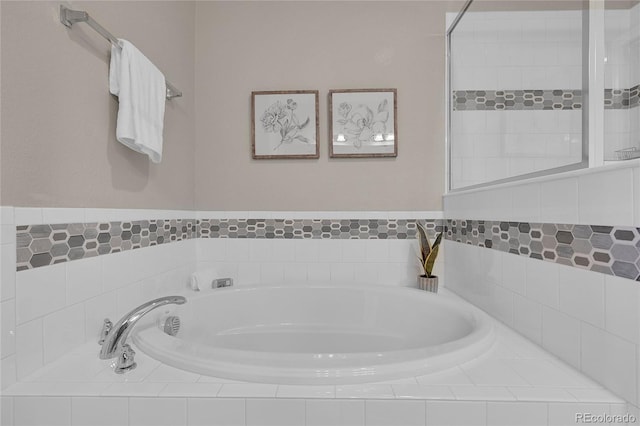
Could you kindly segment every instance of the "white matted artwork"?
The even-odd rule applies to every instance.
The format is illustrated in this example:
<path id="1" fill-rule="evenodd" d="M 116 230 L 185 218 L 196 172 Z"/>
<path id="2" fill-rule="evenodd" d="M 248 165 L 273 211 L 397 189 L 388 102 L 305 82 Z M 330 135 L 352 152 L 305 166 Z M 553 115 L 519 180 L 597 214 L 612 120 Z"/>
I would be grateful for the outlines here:
<path id="1" fill-rule="evenodd" d="M 256 159 L 319 158 L 319 149 L 318 136 L 319 132 L 318 111 L 318 91 L 270 91 L 252 92 L 252 157 Z"/>
<path id="2" fill-rule="evenodd" d="M 356 158 L 361 157 L 397 157 L 397 145 L 398 141 L 397 128 L 397 89 L 351 89 L 349 90 L 330 90 L 329 95 L 330 125 L 330 157 Z"/>

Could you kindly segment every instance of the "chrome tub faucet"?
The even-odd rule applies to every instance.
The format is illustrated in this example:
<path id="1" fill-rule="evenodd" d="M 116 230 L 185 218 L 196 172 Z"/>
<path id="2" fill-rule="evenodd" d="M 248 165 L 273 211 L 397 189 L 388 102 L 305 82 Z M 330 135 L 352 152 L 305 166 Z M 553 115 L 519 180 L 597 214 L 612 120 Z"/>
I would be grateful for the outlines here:
<path id="1" fill-rule="evenodd" d="M 99 356 L 100 359 L 105 359 L 118 358 L 114 372 L 121 374 L 127 371 L 134 369 L 137 365 L 134 361 L 135 352 L 126 342 L 130 332 L 137 322 L 145 315 L 156 308 L 169 304 L 173 304 L 180 305 L 186 303 L 186 298 L 182 296 L 165 296 L 142 304 L 125 315 L 114 325 L 107 319 L 105 319 L 99 342 L 102 346 Z"/>

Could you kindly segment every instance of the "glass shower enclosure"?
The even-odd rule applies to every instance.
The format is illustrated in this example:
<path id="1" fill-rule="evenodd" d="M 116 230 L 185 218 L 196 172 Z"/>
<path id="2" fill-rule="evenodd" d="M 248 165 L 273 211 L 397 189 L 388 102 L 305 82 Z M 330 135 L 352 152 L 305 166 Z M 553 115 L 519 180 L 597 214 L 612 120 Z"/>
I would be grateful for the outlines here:
<path id="1" fill-rule="evenodd" d="M 448 16 L 447 46 L 448 62 L 448 189 L 454 191 L 588 167 L 640 157 L 640 105 L 638 101 L 640 8 L 637 1 L 613 1 L 593 0 L 589 2 L 556 0 L 552 1 L 469 1 L 460 14 Z"/>

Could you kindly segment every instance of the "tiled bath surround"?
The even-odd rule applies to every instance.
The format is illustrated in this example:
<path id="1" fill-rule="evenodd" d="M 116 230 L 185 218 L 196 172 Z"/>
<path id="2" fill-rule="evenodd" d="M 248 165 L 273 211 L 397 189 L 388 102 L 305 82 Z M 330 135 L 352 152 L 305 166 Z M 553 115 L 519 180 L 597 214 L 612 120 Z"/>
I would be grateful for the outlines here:
<path id="1" fill-rule="evenodd" d="M 36 209 L 3 207 L 2 212 L 2 309 L 2 355 L 3 387 L 23 378 L 82 342 L 94 340 L 104 317 L 116 319 L 135 306 L 161 294 L 184 290 L 190 274 L 197 267 L 214 266 L 220 275 L 230 276 L 242 283 L 255 283 L 279 280 L 303 280 L 361 281 L 413 285 L 418 271 L 414 250 L 417 219 L 427 217 L 427 228 L 432 237 L 440 226 L 440 212 L 318 212 L 314 213 L 260 212 L 202 212 L 134 210 L 66 209 Z M 203 237 L 196 240 L 198 224 L 207 224 Z M 435 269 L 442 272 L 442 258 Z M 67 254 L 57 251 L 62 244 Z M 183 219 L 191 216 L 203 219 Z"/>
<path id="2" fill-rule="evenodd" d="M 3 371 L 13 371 L 5 383 L 24 377 L 37 368 L 56 359 L 64 351 L 55 332 L 48 324 L 54 320 L 70 325 L 60 335 L 74 335 L 78 330 L 83 338 L 62 342 L 70 348 L 93 338 L 104 316 L 117 317 L 133 306 L 162 292 L 183 290 L 189 273 L 196 268 L 214 267 L 220 275 L 231 276 L 246 284 L 285 280 L 313 280 L 358 281 L 414 286 L 418 270 L 415 258 L 414 219 L 429 216 L 421 213 L 412 218 L 406 214 L 365 213 L 357 216 L 367 218 L 356 221 L 353 214 L 286 214 L 279 216 L 277 212 L 197 212 L 200 224 L 208 224 L 209 235 L 223 238 L 201 238 L 79 260 L 17 272 L 19 296 L 10 301 L 16 308 L 17 328 L 18 352 L 23 351 L 29 356 L 16 357 L 16 349 L 11 353 L 3 353 Z M 473 261 L 473 250 L 482 250 L 488 274 L 496 274 L 495 262 L 500 262 L 500 277 L 505 276 L 501 269 L 514 262 L 524 262 L 538 278 L 549 267 L 567 269 L 562 277 L 591 273 L 510 254 L 446 241 L 444 250 L 454 254 L 447 268 L 452 277 L 447 285 L 579 369 L 583 362 L 576 363 L 574 352 L 558 348 L 569 341 L 561 332 L 574 339 L 584 333 L 592 340 L 608 339 L 617 345 L 612 369 L 603 373 L 598 370 L 609 354 L 595 351 L 593 359 L 585 358 L 583 370 L 629 400 L 633 394 L 627 382 L 628 369 L 622 373 L 614 368 L 635 357 L 624 343 L 629 338 L 640 340 L 626 313 L 618 314 L 610 308 L 606 327 L 599 320 L 590 321 L 580 319 L 586 309 L 599 302 L 572 299 L 571 295 L 583 293 L 575 281 L 560 285 L 559 279 L 526 284 L 516 271 L 519 280 L 485 283 L 485 275 L 460 278 L 464 274 L 483 269 Z M 607 303 L 633 303 L 632 295 L 637 295 L 636 283 L 630 280 L 596 274 L 597 279 L 609 285 Z M 471 210 L 463 204 L 451 213 L 463 212 L 466 217 L 491 217 L 493 206 L 474 199 Z M 528 205 L 514 193 L 513 206 L 503 211 L 508 216 L 498 216 L 502 221 L 515 222 L 519 207 L 528 212 Z M 577 314 L 578 329 L 557 327 L 555 322 Z M 39 222 L 28 217 L 34 212 L 19 210 L 17 226 Z M 158 262 L 168 267 L 168 259 L 174 259 L 173 270 L 153 275 L 152 269 Z M 612 216 L 605 212 L 598 218 L 598 209 L 589 208 L 591 223 L 597 224 Z M 545 293 L 549 285 L 559 287 L 570 286 L 555 298 Z M 105 222 L 142 220 L 138 215 L 104 218 Z M 544 216 L 546 220 L 558 221 L 567 210 L 562 206 L 555 206 L 557 216 Z M 504 208 L 504 195 L 512 192 L 503 190 L 497 198 L 489 195 L 489 199 Z M 635 176 L 631 169 L 613 170 L 614 175 Z M 427 224 L 432 234 L 436 231 L 438 219 L 429 219 Z M 523 214 L 532 222 L 541 223 L 542 216 Z M 90 279 L 96 269 L 101 270 L 100 283 Z M 625 209 L 614 203 L 613 207 L 619 215 L 625 215 Z M 584 296 L 603 295 L 589 287 Z M 562 223 L 581 223 L 577 219 L 570 221 L 566 215 Z M 475 287 L 465 288 L 464 280 L 475 283 Z M 47 305 L 30 302 L 48 298 Z M 12 209 L 6 209 L 3 217 L 10 218 Z M 509 289 L 509 285 L 519 286 L 521 292 Z M 527 310 L 527 301 L 532 304 L 533 314 Z M 441 263 L 436 272 L 444 276 Z M 168 216 L 156 211 L 155 218 Z M 601 209 L 609 208 L 607 204 L 598 203 Z M 540 196 L 529 201 L 540 203 Z M 560 330 L 550 336 L 542 334 Z M 95 213 L 89 220 L 96 223 Z M 40 222 L 46 221 L 42 211 Z"/>
<path id="3" fill-rule="evenodd" d="M 2 207 L 2 350 L 2 388 L 6 387 L 86 341 L 94 341 L 105 316 L 115 320 L 135 306 L 155 297 L 183 289 L 190 274 L 195 268 L 196 243 L 194 239 L 177 241 L 177 236 L 171 244 L 164 244 L 120 252 L 114 246 L 111 254 L 102 256 L 98 251 L 84 246 L 82 253 L 88 257 L 16 272 L 16 229 L 44 229 L 41 225 L 61 223 L 109 223 L 144 220 L 156 223 L 162 217 L 170 223 L 193 213 L 181 211 L 73 209 L 37 209 Z M 67 241 L 81 234 L 74 234 L 73 230 L 80 229 L 79 225 L 71 225 L 71 235 L 65 233 Z M 51 237 L 59 232 L 51 230 Z"/>
<path id="4" fill-rule="evenodd" d="M 474 303 L 615 392 L 637 408 L 640 403 L 640 285 L 631 279 L 581 269 L 582 255 L 570 254 L 577 230 L 580 251 L 587 251 L 587 240 L 594 248 L 587 257 L 591 268 L 601 263 L 598 246 L 617 244 L 609 226 L 615 224 L 618 229 L 631 232 L 635 243 L 640 222 L 640 162 L 636 160 L 612 167 L 584 170 L 564 174 L 561 178 L 552 176 L 485 189 L 445 195 L 445 217 L 468 217 L 492 221 L 492 230 L 502 222 L 505 231 L 499 230 L 498 250 L 484 248 L 474 244 L 462 244 L 449 240 L 445 242 L 447 287 Z M 546 245 L 558 243 L 555 253 L 565 263 L 570 261 L 580 267 L 570 267 L 554 261 L 543 261 L 524 255 L 516 255 L 502 250 L 529 248 L 534 241 L 520 240 L 521 233 L 515 223 L 543 224 L 547 223 L 574 224 L 571 228 L 547 232 L 547 244 L 541 240 L 543 250 L 536 250 L 544 256 Z M 458 227 L 457 235 L 467 243 L 480 243 L 479 235 L 473 236 L 473 223 L 471 233 L 463 236 Z M 621 245 L 623 256 L 628 256 L 628 242 Z M 624 269 L 612 268 L 625 275 Z M 586 238 L 588 228 L 593 234 Z M 569 229 L 574 240 L 570 243 Z"/>

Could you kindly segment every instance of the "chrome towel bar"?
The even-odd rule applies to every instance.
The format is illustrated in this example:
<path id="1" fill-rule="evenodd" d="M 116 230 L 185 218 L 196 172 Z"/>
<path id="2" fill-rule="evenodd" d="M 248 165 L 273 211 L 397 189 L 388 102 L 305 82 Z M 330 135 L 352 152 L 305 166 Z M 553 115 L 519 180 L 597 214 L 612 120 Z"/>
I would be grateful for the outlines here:
<path id="1" fill-rule="evenodd" d="M 67 27 L 71 28 L 73 24 L 80 22 L 84 22 L 86 23 L 97 32 L 113 44 L 119 47 L 118 40 L 116 37 L 94 20 L 86 11 L 72 10 L 60 4 L 60 22 Z M 182 96 L 182 92 L 179 90 L 168 81 L 166 81 L 166 98 L 169 99 Z"/>

